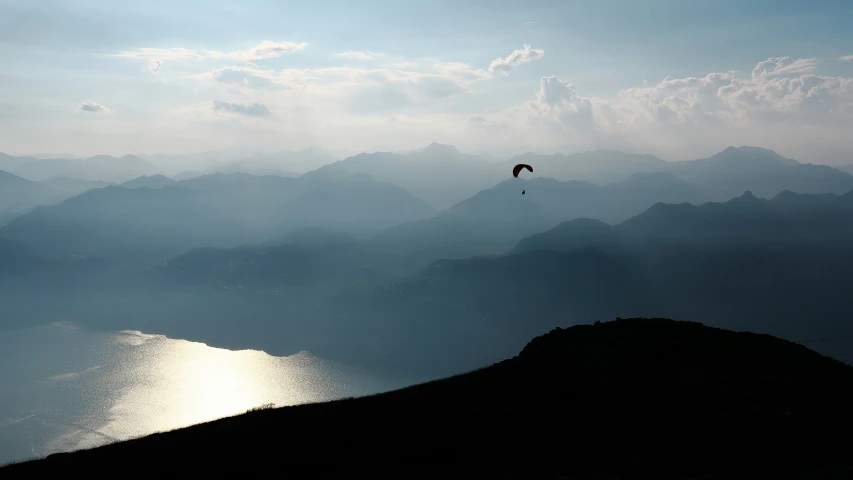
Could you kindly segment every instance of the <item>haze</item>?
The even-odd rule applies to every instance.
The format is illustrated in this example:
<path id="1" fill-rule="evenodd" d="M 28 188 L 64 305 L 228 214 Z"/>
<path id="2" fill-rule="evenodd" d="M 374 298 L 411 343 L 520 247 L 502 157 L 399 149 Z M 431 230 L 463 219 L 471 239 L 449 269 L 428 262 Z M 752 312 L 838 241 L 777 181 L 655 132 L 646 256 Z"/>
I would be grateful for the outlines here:
<path id="1" fill-rule="evenodd" d="M 610 478 L 633 478 L 637 470 L 697 477 L 748 468 L 762 478 L 832 461 L 848 466 L 853 440 L 835 438 L 853 426 L 853 153 L 853 3 L 766 1 L 357 2 L 0 0 L 0 396 L 0 465 L 120 441 L 120 445 L 19 465 L 22 469 L 57 466 L 63 475 L 137 467 L 197 474 L 220 464 L 258 471 L 281 460 L 327 462 L 388 466 L 403 458 L 422 465 L 445 460 L 514 459 L 529 466 L 559 460 L 561 469 L 584 464 Z M 123 440 L 183 428 L 135 442 Z"/>

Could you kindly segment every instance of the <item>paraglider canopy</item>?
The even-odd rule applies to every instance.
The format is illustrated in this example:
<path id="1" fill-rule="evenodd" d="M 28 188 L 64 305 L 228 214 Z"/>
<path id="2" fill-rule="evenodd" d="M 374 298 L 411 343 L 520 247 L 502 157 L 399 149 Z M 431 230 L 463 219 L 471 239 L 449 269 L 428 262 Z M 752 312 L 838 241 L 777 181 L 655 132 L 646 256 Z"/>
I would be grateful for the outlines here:
<path id="1" fill-rule="evenodd" d="M 519 164 L 514 167 L 512 172 L 514 177 L 518 177 L 518 176 L 522 169 L 526 169 L 532 173 L 533 171 L 532 167 L 530 165 L 524 164 Z"/>

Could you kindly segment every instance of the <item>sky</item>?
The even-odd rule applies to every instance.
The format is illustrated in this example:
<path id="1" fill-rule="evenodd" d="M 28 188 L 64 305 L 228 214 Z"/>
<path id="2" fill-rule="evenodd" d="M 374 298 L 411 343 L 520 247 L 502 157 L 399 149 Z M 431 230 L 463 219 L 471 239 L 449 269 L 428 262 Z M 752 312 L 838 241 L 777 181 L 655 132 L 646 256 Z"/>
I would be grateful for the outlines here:
<path id="1" fill-rule="evenodd" d="M 0 0 L 0 151 L 11 154 L 66 153 L 77 155 L 182 154 L 232 148 L 260 151 L 294 150 L 314 146 L 354 152 L 413 149 L 435 142 L 457 145 L 460 150 L 498 154 L 570 152 L 605 148 L 656 154 L 669 161 L 707 156 L 732 144 L 766 147 L 801 161 L 838 165 L 853 164 L 853 1 L 664 1 L 532 1 L 254 1 L 178 0 L 162 1 Z"/>

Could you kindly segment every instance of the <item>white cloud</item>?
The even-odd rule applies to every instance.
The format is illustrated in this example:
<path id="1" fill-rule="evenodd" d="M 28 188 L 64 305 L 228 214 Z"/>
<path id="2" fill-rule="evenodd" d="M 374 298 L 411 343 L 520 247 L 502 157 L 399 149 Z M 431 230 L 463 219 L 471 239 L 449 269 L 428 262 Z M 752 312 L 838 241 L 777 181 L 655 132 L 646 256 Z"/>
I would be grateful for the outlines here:
<path id="1" fill-rule="evenodd" d="M 345 52 L 335 53 L 335 56 L 355 60 L 360 60 L 364 61 L 373 60 L 385 56 L 384 54 L 375 52 L 367 51 L 347 51 Z"/>
<path id="2" fill-rule="evenodd" d="M 853 55 L 845 55 L 847 56 L 843 56 L 839 57 L 839 60 L 844 61 L 853 61 Z"/>
<path id="3" fill-rule="evenodd" d="M 98 103 L 94 102 L 90 100 L 86 100 L 80 105 L 79 110 L 81 111 L 95 113 L 108 113 L 111 111 L 106 107 Z"/>
<path id="4" fill-rule="evenodd" d="M 774 144 L 803 150 L 807 144 L 814 148 L 815 129 L 819 129 L 822 139 L 837 133 L 836 142 L 847 142 L 849 151 L 853 149 L 840 131 L 853 127 L 853 78 L 816 76 L 817 62 L 813 59 L 794 59 L 779 57 L 759 62 L 746 79 L 734 72 L 711 73 L 703 77 L 667 78 L 656 84 L 622 90 L 613 98 L 582 97 L 572 84 L 554 77 L 543 77 L 534 100 L 508 112 L 518 118 L 525 116 L 528 126 L 554 142 L 571 140 L 598 143 L 602 146 L 632 145 L 647 151 L 654 149 L 685 152 L 703 142 L 719 142 L 714 146 L 733 144 L 765 144 L 762 140 L 772 139 Z"/>
<path id="5" fill-rule="evenodd" d="M 173 48 L 169 49 L 155 48 L 142 48 L 135 50 L 127 50 L 107 56 L 154 60 L 190 60 L 223 59 L 234 60 L 246 62 L 268 59 L 277 58 L 286 53 L 290 53 L 302 50 L 309 44 L 305 43 L 285 42 L 277 42 L 266 40 L 245 51 L 224 52 L 209 50 L 201 52 L 184 48 Z"/>
<path id="6" fill-rule="evenodd" d="M 246 51 L 237 51 L 228 53 L 213 51 L 206 52 L 208 57 L 216 59 L 222 58 L 243 61 L 251 61 L 277 58 L 286 53 L 290 53 L 302 50 L 309 44 L 305 43 L 285 42 L 275 42 L 266 40 Z"/>
<path id="7" fill-rule="evenodd" d="M 194 51 L 183 48 L 162 49 L 158 48 L 139 48 L 141 49 L 130 51 L 121 51 L 116 54 L 112 54 L 108 55 L 118 57 L 142 59 L 179 60 L 189 59 L 196 60 L 205 59 L 204 55 L 198 53 Z"/>
<path id="8" fill-rule="evenodd" d="M 158 59 L 151 59 L 148 63 L 148 69 L 152 74 L 157 75 L 159 71 L 163 64 L 162 60 Z"/>
<path id="9" fill-rule="evenodd" d="M 285 84 L 283 79 L 275 75 L 272 71 L 240 66 L 232 66 L 214 70 L 206 74 L 203 74 L 199 77 L 208 78 L 221 83 L 239 85 L 251 89 L 265 89 L 269 90 L 290 88 Z"/>
<path id="10" fill-rule="evenodd" d="M 511 70 L 518 66 L 538 59 L 544 57 L 544 50 L 540 49 L 532 49 L 530 45 L 525 44 L 522 49 L 514 51 L 504 58 L 498 58 L 493 60 L 488 67 L 488 71 L 493 74 L 498 73 L 504 75 L 508 75 Z"/>
<path id="11" fill-rule="evenodd" d="M 243 104 L 231 103 L 219 101 L 214 101 L 212 104 L 212 109 L 216 112 L 222 112 L 233 113 L 253 117 L 263 117 L 270 116 L 271 113 L 268 107 L 262 104 L 256 103 L 247 105 Z"/>
<path id="12" fill-rule="evenodd" d="M 767 77 L 801 73 L 812 73 L 815 69 L 817 65 L 816 59 L 801 59 L 791 60 L 790 57 L 774 57 L 761 62 L 753 69 L 752 76 L 754 80 L 766 79 Z"/>

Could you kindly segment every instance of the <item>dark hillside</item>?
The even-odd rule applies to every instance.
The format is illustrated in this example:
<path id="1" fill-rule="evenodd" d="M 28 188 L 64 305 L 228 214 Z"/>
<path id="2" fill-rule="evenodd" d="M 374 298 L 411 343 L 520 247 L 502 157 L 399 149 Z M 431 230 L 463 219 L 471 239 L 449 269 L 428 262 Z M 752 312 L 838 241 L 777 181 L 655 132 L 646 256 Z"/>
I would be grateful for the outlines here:
<path id="1" fill-rule="evenodd" d="M 320 468 L 345 468 L 350 472 L 400 476 L 403 464 L 445 468 L 445 473 L 459 474 L 468 469 L 508 471 L 515 470 L 594 475 L 579 478 L 751 478 L 843 478 L 853 465 L 849 454 L 853 441 L 846 433 L 853 424 L 853 368 L 792 343 L 768 336 L 714 329 L 700 324 L 662 319 L 618 319 L 612 322 L 558 329 L 531 341 L 518 356 L 481 370 L 380 395 L 326 403 L 265 410 L 81 452 L 53 455 L 44 460 L 15 465 L 0 471 L 4 478 L 54 471 L 62 474 L 121 471 L 131 466 L 139 476 L 218 473 L 230 468 L 246 473 L 308 466 L 315 475 Z M 819 476 L 829 470 L 837 476 Z"/>

